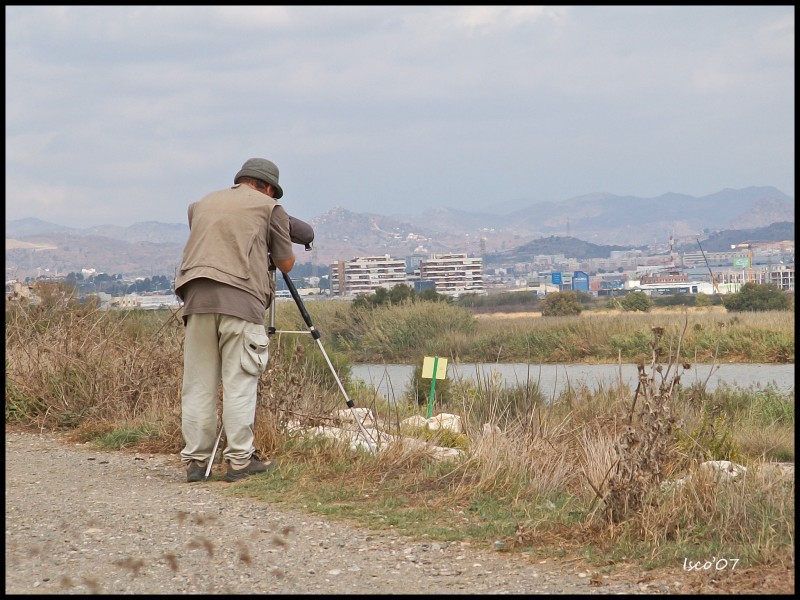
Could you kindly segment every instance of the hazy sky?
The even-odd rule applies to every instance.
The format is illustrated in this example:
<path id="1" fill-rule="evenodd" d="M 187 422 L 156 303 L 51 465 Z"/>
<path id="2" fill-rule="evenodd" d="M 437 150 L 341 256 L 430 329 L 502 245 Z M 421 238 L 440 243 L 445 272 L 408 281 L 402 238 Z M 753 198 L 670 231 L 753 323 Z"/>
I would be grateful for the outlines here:
<path id="1" fill-rule="evenodd" d="M 185 223 L 187 205 L 210 191 L 227 187 L 247 157 L 266 157 L 278 164 L 288 212 L 308 221 L 334 207 L 386 215 L 418 214 L 432 205 L 482 211 L 601 192 L 649 197 L 671 192 L 701 196 L 729 188 L 770 185 L 794 198 L 795 128 L 795 10 L 793 6 L 610 6 L 272 6 L 268 7 L 6 6 L 6 219 L 34 217 L 73 227 L 153 221 Z"/>

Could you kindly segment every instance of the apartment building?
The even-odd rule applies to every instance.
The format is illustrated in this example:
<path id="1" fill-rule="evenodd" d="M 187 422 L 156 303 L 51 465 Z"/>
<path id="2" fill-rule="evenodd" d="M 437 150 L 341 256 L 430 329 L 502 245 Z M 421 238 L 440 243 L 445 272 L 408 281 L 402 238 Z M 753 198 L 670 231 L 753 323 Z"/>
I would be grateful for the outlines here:
<path id="1" fill-rule="evenodd" d="M 469 257 L 465 254 L 433 254 L 428 258 L 420 261 L 419 268 L 419 280 L 424 281 L 434 281 L 437 294 L 457 295 L 463 293 L 483 293 L 485 289 L 483 281 L 483 262 L 481 257 Z"/>
<path id="2" fill-rule="evenodd" d="M 714 275 L 720 284 L 728 284 L 732 291 L 738 291 L 741 285 L 748 282 L 759 284 L 773 284 L 779 289 L 786 291 L 793 291 L 795 287 L 795 264 L 787 265 L 781 264 L 769 266 L 760 265 L 749 269 L 714 269 Z"/>
<path id="3" fill-rule="evenodd" d="M 784 291 L 795 290 L 795 268 L 794 263 L 790 265 L 781 265 L 777 267 L 771 267 L 767 272 L 766 282 L 774 285 Z"/>
<path id="4" fill-rule="evenodd" d="M 112 302 L 120 309 L 128 309 L 157 310 L 166 308 L 175 309 L 180 308 L 182 304 L 179 298 L 174 294 L 148 294 L 144 295 L 134 294 L 128 294 L 119 298 L 115 298 Z"/>
<path id="5" fill-rule="evenodd" d="M 391 258 L 389 254 L 384 256 L 362 257 L 357 257 L 349 261 L 337 261 L 330 264 L 330 279 L 331 295 L 340 296 L 354 296 L 358 294 L 369 294 L 381 287 L 390 289 L 399 283 L 408 284 L 406 277 L 406 263 L 404 259 Z"/>
<path id="6" fill-rule="evenodd" d="M 688 251 L 681 254 L 681 261 L 683 266 L 689 268 L 696 266 L 703 266 L 707 263 L 712 266 L 729 266 L 738 259 L 747 259 L 753 264 L 778 264 L 794 260 L 794 241 L 783 241 L 779 242 L 754 242 L 750 248 L 731 249 L 731 251 L 703 252 L 699 250 L 695 251 Z"/>

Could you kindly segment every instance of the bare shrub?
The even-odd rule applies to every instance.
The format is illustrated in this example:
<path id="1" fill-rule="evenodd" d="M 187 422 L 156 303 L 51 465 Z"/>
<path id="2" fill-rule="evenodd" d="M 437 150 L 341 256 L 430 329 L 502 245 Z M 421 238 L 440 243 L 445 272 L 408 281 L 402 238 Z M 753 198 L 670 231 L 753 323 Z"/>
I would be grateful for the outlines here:
<path id="1" fill-rule="evenodd" d="M 660 361 L 665 352 L 661 345 L 664 329 L 659 327 L 653 327 L 652 358 L 649 370 L 643 363 L 638 365 L 639 376 L 637 385 L 625 425 L 615 440 L 616 459 L 609 472 L 605 489 L 595 488 L 605 506 L 605 515 L 608 521 L 615 523 L 626 520 L 631 514 L 641 511 L 649 495 L 668 474 L 668 468 L 674 461 L 672 454 L 676 420 L 672 413 L 672 406 L 680 379 L 678 360 L 680 353 L 680 340 L 674 356 L 670 348 L 666 370 Z M 640 396 L 642 400 L 637 407 Z"/>

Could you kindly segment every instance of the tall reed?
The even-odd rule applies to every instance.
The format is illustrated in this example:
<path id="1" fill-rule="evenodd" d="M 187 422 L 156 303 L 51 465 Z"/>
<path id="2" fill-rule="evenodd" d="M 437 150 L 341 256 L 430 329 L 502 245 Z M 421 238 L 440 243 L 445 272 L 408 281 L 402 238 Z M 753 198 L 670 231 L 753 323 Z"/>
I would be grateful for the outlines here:
<path id="1" fill-rule="evenodd" d="M 605 311 L 585 311 L 580 316 L 560 317 L 518 317 L 484 316 L 478 318 L 466 308 L 440 303 L 421 302 L 379 307 L 371 310 L 353 310 L 345 302 L 333 300 L 314 300 L 305 304 L 317 328 L 332 347 L 347 353 L 354 362 L 392 362 L 412 364 L 425 355 L 437 355 L 464 362 L 597 363 L 636 362 L 649 360 L 649 330 L 657 326 L 663 328 L 667 336 L 676 336 L 688 318 L 680 359 L 698 363 L 725 362 L 748 362 L 781 363 L 794 362 L 794 313 L 790 311 L 771 311 L 755 313 L 682 312 L 678 310 L 658 314 Z M 295 306 L 283 302 L 287 322 L 297 318 Z"/>

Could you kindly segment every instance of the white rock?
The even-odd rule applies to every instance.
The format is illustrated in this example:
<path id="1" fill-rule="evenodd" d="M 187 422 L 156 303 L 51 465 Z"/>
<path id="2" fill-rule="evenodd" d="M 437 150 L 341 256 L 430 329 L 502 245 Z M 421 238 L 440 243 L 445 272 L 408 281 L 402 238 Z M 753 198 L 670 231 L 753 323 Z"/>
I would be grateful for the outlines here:
<path id="1" fill-rule="evenodd" d="M 432 429 L 447 429 L 456 433 L 463 433 L 463 426 L 461 417 L 457 415 L 446 413 L 442 413 L 432 417 L 428 421 L 428 426 Z"/>
<path id="2" fill-rule="evenodd" d="M 767 463 L 761 464 L 758 468 L 758 475 L 763 479 L 769 481 L 794 481 L 794 463 L 789 463 L 783 462 L 781 463 Z"/>
<path id="3" fill-rule="evenodd" d="M 428 422 L 426 418 L 419 415 L 414 415 L 407 418 L 402 421 L 400 425 L 417 428 L 424 428 Z"/>
<path id="4" fill-rule="evenodd" d="M 714 476 L 723 481 L 730 481 L 735 480 L 741 477 L 746 473 L 747 469 L 743 466 L 728 460 L 720 460 L 716 461 L 708 461 L 701 463 L 700 467 L 701 471 Z"/>

